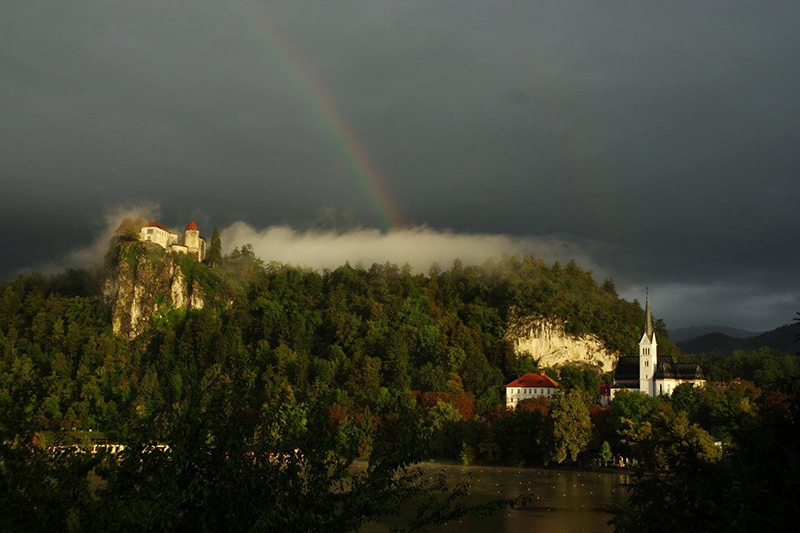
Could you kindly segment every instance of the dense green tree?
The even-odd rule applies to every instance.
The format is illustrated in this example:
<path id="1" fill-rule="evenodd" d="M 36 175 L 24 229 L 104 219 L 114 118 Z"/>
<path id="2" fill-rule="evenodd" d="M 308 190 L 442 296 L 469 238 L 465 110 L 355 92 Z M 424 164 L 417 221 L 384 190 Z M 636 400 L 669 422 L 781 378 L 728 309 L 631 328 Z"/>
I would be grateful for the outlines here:
<path id="1" fill-rule="evenodd" d="M 687 413 L 691 419 L 696 416 L 700 403 L 707 392 L 704 388 L 696 387 L 690 383 L 684 383 L 678 385 L 673 391 L 670 398 L 670 406 L 677 412 Z"/>
<path id="2" fill-rule="evenodd" d="M 592 430 L 586 393 L 580 390 L 574 389 L 568 392 L 560 391 L 555 394 L 551 403 L 544 435 L 545 445 L 545 461 L 561 463 L 568 459 L 573 462 L 577 460 L 579 455 L 588 447 Z"/>
<path id="3" fill-rule="evenodd" d="M 609 462 L 613 459 L 613 455 L 608 441 L 604 441 L 600 449 L 598 456 L 599 459 L 605 462 Z"/>
<path id="4" fill-rule="evenodd" d="M 609 438 L 613 450 L 629 456 L 632 452 L 631 448 L 622 440 L 622 432 L 630 425 L 637 426 L 641 424 L 654 413 L 662 408 L 660 399 L 636 392 L 620 391 L 612 403 L 607 425 L 609 429 Z"/>
<path id="5" fill-rule="evenodd" d="M 684 467 L 689 462 L 705 463 L 718 461 L 722 456 L 721 451 L 711 436 L 699 426 L 690 422 L 686 413 L 673 414 L 666 411 L 658 411 L 652 416 L 638 424 L 626 419 L 625 423 L 626 427 L 621 431 L 623 443 L 628 445 L 637 459 L 644 461 L 650 469 L 659 470 Z"/>
<path id="6" fill-rule="evenodd" d="M 209 248 L 205 260 L 211 268 L 215 268 L 222 259 L 222 251 L 220 233 L 218 228 L 214 228 Z"/>
<path id="7" fill-rule="evenodd" d="M 799 438 L 800 388 L 795 380 L 757 398 L 759 416 L 744 416 L 730 433 L 731 441 L 720 448 L 706 432 L 688 421 L 685 412 L 672 417 L 663 412 L 641 426 L 631 426 L 627 435 L 633 447 L 643 451 L 644 462 L 630 489 L 628 500 L 614 505 L 612 522 L 617 532 L 732 531 L 791 531 L 800 517 L 800 511 L 795 501 L 800 485 Z"/>
<path id="8" fill-rule="evenodd" d="M 703 370 L 704 374 L 709 381 L 729 381 L 737 378 L 754 382 L 758 387 L 769 388 L 788 378 L 800 376 L 800 364 L 797 357 L 789 354 L 782 353 L 770 348 L 762 348 L 755 351 L 749 352 L 737 351 L 730 355 L 720 353 L 700 354 L 690 360 L 697 361 Z"/>
<path id="9" fill-rule="evenodd" d="M 609 278 L 608 278 L 606 279 L 605 279 L 602 285 L 602 289 L 607 292 L 614 295 L 615 296 L 617 295 L 617 291 L 613 279 Z"/>
<path id="10" fill-rule="evenodd" d="M 591 398 L 595 398 L 598 396 L 601 377 L 599 369 L 587 365 L 579 364 L 567 364 L 560 369 L 559 378 L 559 385 L 567 390 L 577 389 L 583 391 Z"/>

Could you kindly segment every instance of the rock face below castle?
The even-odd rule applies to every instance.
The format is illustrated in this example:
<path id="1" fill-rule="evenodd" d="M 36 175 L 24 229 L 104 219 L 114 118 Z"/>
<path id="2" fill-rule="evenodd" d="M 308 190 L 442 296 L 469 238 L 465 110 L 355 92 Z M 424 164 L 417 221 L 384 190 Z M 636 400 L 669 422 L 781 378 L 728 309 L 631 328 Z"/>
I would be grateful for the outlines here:
<path id="1" fill-rule="evenodd" d="M 521 357 L 530 357 L 539 361 L 540 367 L 559 367 L 569 363 L 582 363 L 600 367 L 604 371 L 611 371 L 620 354 L 607 349 L 601 339 L 592 335 L 584 335 L 577 338 L 566 333 L 563 324 L 540 318 L 523 317 L 514 320 L 510 323 L 505 337 L 512 342 L 516 354 Z"/>
<path id="2" fill-rule="evenodd" d="M 205 295 L 200 285 L 196 283 L 188 283 L 180 267 L 169 254 L 163 254 L 159 257 L 142 252 L 141 244 L 135 243 L 118 243 L 115 256 L 110 262 L 103 290 L 106 303 L 110 307 L 113 331 L 131 340 L 141 334 L 151 321 L 164 315 L 167 311 L 182 308 L 191 308 L 198 309 L 204 306 Z"/>

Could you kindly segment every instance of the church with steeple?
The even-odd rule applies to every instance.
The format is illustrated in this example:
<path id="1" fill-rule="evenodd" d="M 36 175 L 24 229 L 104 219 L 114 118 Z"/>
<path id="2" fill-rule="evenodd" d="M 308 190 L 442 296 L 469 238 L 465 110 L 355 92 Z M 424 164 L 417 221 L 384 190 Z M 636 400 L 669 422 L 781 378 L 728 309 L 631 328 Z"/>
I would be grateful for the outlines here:
<path id="1" fill-rule="evenodd" d="M 676 363 L 671 356 L 658 356 L 656 335 L 653 326 L 648 290 L 646 298 L 644 331 L 639 343 L 639 356 L 620 357 L 615 368 L 614 384 L 611 388 L 611 397 L 612 401 L 617 392 L 624 389 L 641 392 L 650 396 L 671 395 L 675 387 L 682 383 L 690 383 L 697 387 L 705 384 L 705 379 L 699 366 L 693 363 Z"/>

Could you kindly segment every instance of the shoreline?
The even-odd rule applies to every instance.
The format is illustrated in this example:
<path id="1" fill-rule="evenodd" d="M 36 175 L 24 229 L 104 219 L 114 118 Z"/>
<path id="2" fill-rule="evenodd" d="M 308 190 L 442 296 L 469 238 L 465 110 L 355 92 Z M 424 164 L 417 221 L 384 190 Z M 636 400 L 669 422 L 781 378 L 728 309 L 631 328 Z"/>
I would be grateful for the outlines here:
<path id="1" fill-rule="evenodd" d="M 616 474 L 632 475 L 635 473 L 632 469 L 613 467 L 589 468 L 573 465 L 535 465 L 517 466 L 505 464 L 487 463 L 478 461 L 466 466 L 457 461 L 448 459 L 428 459 L 413 464 L 413 466 L 422 467 L 434 467 L 441 466 L 446 470 L 450 468 L 456 467 L 460 469 L 473 469 L 477 468 L 495 470 L 499 473 L 503 470 L 515 471 L 519 472 L 524 471 L 529 471 L 544 470 L 556 472 L 564 472 Z M 366 464 L 368 460 L 362 459 L 356 459 L 353 464 Z"/>

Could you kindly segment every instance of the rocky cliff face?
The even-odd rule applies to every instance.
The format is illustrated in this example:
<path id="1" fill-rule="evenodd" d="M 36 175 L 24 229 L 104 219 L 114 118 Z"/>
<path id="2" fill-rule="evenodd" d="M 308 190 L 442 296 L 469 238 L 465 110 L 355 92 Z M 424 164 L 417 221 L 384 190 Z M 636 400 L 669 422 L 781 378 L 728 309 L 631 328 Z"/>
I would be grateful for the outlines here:
<path id="1" fill-rule="evenodd" d="M 607 349 L 602 341 L 598 337 L 591 335 L 576 337 L 567 334 L 563 325 L 540 318 L 524 317 L 512 320 L 507 331 L 506 337 L 513 342 L 515 353 L 521 357 L 531 357 L 538 360 L 541 367 L 556 367 L 575 362 L 599 366 L 604 371 L 612 370 L 620 354 Z"/>
<path id="2" fill-rule="evenodd" d="M 114 259 L 110 262 L 104 286 L 104 297 L 111 310 L 113 331 L 131 340 L 143 332 L 152 319 L 163 315 L 166 311 L 181 308 L 203 308 L 205 295 L 198 283 L 188 283 L 185 276 L 170 254 L 154 254 L 142 253 L 142 244 L 123 243 L 119 245 Z"/>

